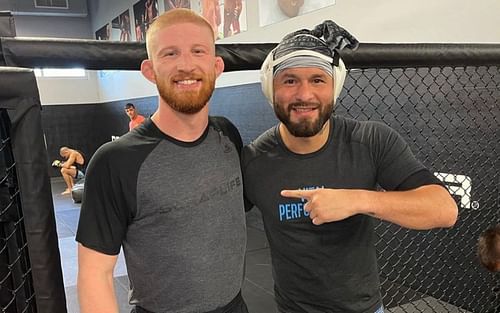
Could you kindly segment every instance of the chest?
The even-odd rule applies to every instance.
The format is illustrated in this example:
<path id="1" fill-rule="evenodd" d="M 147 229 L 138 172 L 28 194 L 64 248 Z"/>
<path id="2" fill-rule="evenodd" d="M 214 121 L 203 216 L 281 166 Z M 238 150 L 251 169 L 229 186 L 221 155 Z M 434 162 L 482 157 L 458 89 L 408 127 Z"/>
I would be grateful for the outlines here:
<path id="1" fill-rule="evenodd" d="M 225 137 L 221 143 L 216 139 L 207 138 L 207 142 L 198 146 L 186 148 L 170 144 L 160 146 L 150 154 L 140 169 L 137 181 L 137 209 L 136 220 L 151 220 L 164 219 L 168 222 L 184 218 L 188 220 L 200 220 L 209 219 L 220 214 L 225 214 L 241 206 L 242 192 L 242 181 L 239 163 L 239 157 L 233 144 Z"/>

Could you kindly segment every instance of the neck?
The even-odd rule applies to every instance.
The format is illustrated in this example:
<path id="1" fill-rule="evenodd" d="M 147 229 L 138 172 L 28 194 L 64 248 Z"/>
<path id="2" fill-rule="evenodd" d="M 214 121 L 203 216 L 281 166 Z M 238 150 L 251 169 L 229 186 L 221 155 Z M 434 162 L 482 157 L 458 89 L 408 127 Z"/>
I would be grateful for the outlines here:
<path id="1" fill-rule="evenodd" d="M 280 134 L 283 141 L 286 147 L 291 151 L 298 154 L 307 154 L 315 152 L 321 149 L 325 145 L 327 141 L 329 136 L 330 126 L 330 119 L 323 126 L 323 127 L 316 135 L 309 137 L 297 137 L 292 135 L 288 130 L 284 124 L 280 123 L 279 128 Z"/>
<path id="2" fill-rule="evenodd" d="M 160 99 L 160 103 L 156 111 L 151 118 L 155 125 L 164 133 L 180 141 L 189 142 L 197 140 L 204 132 L 208 124 L 208 103 L 200 112 L 193 114 L 186 114 L 175 111 L 167 104 Z"/>

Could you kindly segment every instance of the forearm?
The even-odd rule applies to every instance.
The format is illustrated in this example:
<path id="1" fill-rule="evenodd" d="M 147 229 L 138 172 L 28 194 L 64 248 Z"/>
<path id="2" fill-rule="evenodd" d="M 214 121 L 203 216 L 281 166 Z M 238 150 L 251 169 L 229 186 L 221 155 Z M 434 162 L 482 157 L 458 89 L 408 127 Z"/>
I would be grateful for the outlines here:
<path id="1" fill-rule="evenodd" d="M 81 313 L 91 313 L 95 312 L 112 313 L 117 313 L 119 312 L 114 289 L 112 272 L 104 274 L 95 272 L 90 270 L 84 270 L 80 269 L 78 275 L 78 295 Z"/>
<path id="2" fill-rule="evenodd" d="M 454 200 L 444 188 L 438 185 L 427 185 L 408 191 L 361 191 L 360 197 L 355 198 L 359 209 L 358 213 L 367 214 L 399 225 L 407 228 L 416 229 L 429 229 L 439 227 L 452 227 L 456 221 L 458 212 L 456 204 Z"/>

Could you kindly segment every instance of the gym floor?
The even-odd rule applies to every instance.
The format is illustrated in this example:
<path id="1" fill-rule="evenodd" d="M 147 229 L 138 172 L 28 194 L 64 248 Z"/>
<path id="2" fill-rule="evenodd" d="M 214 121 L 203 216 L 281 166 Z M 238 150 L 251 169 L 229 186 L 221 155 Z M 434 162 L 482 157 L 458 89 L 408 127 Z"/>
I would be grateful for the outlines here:
<path id="1" fill-rule="evenodd" d="M 247 216 L 247 226 L 248 237 L 246 263 L 246 274 L 242 292 L 250 312 L 267 313 L 276 313 L 273 297 L 273 285 L 268 244 L 260 220 L 260 216 L 253 209 Z M 77 269 L 77 245 L 75 237 L 80 210 L 80 204 L 75 204 L 69 195 L 63 196 L 59 194 L 66 188 L 61 178 L 52 178 L 51 181 L 56 221 L 62 265 L 68 313 L 79 313 L 76 287 Z M 114 274 L 115 289 L 120 308 L 120 313 L 129 313 L 132 307 L 128 305 L 128 279 L 123 255 L 120 254 Z"/>

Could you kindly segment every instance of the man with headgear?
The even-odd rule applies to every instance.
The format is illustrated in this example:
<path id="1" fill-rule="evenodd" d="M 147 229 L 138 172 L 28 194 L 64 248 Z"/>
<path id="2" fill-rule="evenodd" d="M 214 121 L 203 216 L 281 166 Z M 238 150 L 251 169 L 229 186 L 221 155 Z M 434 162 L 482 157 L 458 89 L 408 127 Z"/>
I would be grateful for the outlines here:
<path id="1" fill-rule="evenodd" d="M 457 205 L 441 182 L 415 158 L 409 147 L 395 131 L 382 123 L 355 120 L 333 114 L 334 104 L 340 92 L 347 72 L 338 52 L 344 47 L 355 48 L 359 42 L 347 32 L 331 21 L 326 21 L 311 31 L 301 30 L 286 36 L 265 60 L 261 70 L 262 89 L 281 123 L 265 132 L 243 150 L 242 161 L 245 195 L 248 201 L 260 209 L 271 251 L 275 296 L 279 312 L 320 312 L 365 313 L 384 312 L 380 293 L 377 260 L 374 244 L 375 238 L 373 226 L 375 217 L 412 229 L 429 229 L 437 227 L 451 227 L 457 219 Z"/>

